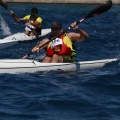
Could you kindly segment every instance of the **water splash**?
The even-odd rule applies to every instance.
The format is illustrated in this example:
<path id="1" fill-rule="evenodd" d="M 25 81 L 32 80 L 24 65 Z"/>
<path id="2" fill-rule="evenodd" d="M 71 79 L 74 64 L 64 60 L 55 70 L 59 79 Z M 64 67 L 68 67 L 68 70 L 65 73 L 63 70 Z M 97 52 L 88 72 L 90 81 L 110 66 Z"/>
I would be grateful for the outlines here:
<path id="1" fill-rule="evenodd" d="M 2 29 L 3 33 L 3 35 L 11 35 L 12 33 L 10 31 L 10 27 L 9 29 L 8 25 L 2 17 L 0 14 L 0 29 Z"/>

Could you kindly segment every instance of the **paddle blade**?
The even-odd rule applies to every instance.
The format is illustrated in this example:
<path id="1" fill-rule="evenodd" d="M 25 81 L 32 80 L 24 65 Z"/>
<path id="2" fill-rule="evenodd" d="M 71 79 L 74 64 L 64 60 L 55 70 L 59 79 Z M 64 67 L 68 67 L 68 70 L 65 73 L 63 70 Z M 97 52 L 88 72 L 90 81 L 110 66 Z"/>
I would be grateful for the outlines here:
<path id="1" fill-rule="evenodd" d="M 112 6 L 112 1 L 110 0 L 107 1 L 101 4 L 97 7 L 91 11 L 86 15 L 84 19 L 85 19 L 96 16 L 97 15 L 101 14 L 109 10 Z"/>
<path id="2" fill-rule="evenodd" d="M 9 11 L 9 9 L 7 4 L 4 0 L 0 0 L 0 5 L 5 8 L 5 9 Z"/>

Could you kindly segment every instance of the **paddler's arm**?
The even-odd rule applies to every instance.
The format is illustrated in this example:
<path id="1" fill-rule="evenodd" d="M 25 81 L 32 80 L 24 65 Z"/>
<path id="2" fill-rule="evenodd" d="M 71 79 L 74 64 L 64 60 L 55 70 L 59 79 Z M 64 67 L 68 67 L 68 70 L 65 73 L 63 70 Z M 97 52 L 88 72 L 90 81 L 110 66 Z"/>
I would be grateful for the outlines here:
<path id="1" fill-rule="evenodd" d="M 33 48 L 31 51 L 33 53 L 42 51 L 42 50 L 47 48 L 47 45 L 45 45 L 44 44 L 50 40 L 47 38 L 46 38 L 44 39 L 34 47 Z M 41 47 L 43 44 L 45 46 Z"/>
<path id="2" fill-rule="evenodd" d="M 37 26 L 41 23 L 36 21 L 34 23 L 31 21 L 27 21 L 29 22 L 25 23 L 26 26 L 30 25 L 35 26 Z M 24 19 L 23 18 L 23 20 L 24 20 Z"/>
<path id="3" fill-rule="evenodd" d="M 73 41 L 71 42 L 80 42 L 87 39 L 89 37 L 88 33 L 81 29 L 76 25 L 76 22 L 75 22 L 71 24 L 71 28 L 72 30 L 76 30 L 77 33 L 71 32 L 73 33 L 68 33 L 69 38 Z"/>
<path id="4" fill-rule="evenodd" d="M 30 21 L 30 24 L 34 26 L 37 26 L 41 23 L 37 21 L 34 22 Z"/>
<path id="5" fill-rule="evenodd" d="M 23 19 L 21 19 L 17 17 L 13 11 L 10 11 L 10 13 L 16 22 L 26 21 L 22 18 Z"/>
<path id="6" fill-rule="evenodd" d="M 32 22 L 34 21 L 30 21 L 30 24 L 34 26 L 37 26 L 41 24 L 42 27 L 42 18 L 39 17 L 35 20 L 37 21 Z"/>

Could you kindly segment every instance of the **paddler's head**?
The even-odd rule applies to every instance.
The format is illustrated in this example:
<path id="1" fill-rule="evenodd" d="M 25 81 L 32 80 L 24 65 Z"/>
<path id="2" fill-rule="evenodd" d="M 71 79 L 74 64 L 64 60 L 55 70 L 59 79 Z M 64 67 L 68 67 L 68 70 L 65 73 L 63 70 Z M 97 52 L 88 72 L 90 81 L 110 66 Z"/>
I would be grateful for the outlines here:
<path id="1" fill-rule="evenodd" d="M 38 10 L 35 6 L 35 8 L 32 8 L 31 11 L 31 15 L 33 16 L 37 16 L 38 14 Z"/>
<path id="2" fill-rule="evenodd" d="M 58 21 L 54 21 L 53 23 L 52 21 L 51 27 L 51 31 L 53 36 L 55 36 L 59 34 L 62 30 L 62 24 Z"/>

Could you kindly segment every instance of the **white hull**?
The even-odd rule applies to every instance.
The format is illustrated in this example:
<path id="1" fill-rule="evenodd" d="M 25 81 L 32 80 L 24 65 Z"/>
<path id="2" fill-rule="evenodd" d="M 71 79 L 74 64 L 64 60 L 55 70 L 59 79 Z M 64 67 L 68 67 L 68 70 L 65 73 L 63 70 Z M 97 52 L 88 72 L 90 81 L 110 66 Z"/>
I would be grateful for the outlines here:
<path id="1" fill-rule="evenodd" d="M 22 59 L 1 59 L 0 62 L 0 73 L 14 73 L 12 74 L 19 73 L 33 73 L 43 71 L 59 70 L 70 71 L 80 71 L 93 69 L 97 69 L 102 67 L 111 62 L 119 60 L 117 59 L 109 59 L 99 60 L 89 61 L 85 61 L 70 63 L 41 63 L 34 60 Z"/>
<path id="2" fill-rule="evenodd" d="M 36 39 L 36 36 L 27 36 L 26 34 L 22 33 L 17 33 L 15 34 L 14 34 L 3 39 L 0 39 L 0 49 L 3 49 L 11 46 L 18 43 L 20 41 L 28 41 Z M 42 29 L 41 34 L 41 35 L 38 36 L 41 37 L 42 37 L 50 33 L 51 31 L 51 29 L 49 28 L 47 29 Z"/>

